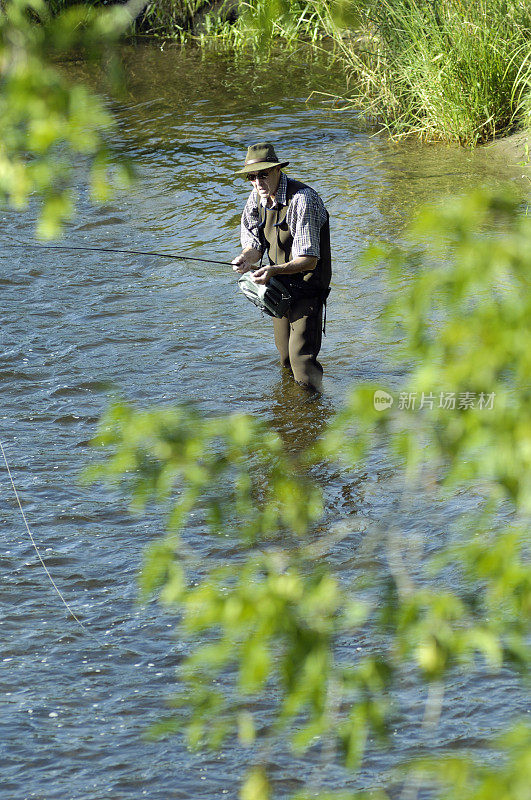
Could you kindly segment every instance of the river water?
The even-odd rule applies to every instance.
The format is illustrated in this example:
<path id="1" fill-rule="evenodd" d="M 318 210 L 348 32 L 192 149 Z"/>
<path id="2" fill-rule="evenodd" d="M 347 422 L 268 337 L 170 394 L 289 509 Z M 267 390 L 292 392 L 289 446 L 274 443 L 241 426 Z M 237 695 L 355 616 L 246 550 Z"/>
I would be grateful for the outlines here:
<path id="1" fill-rule="evenodd" d="M 65 233 L 64 243 L 172 252 L 228 261 L 238 253 L 238 221 L 249 187 L 234 175 L 250 142 L 271 139 L 281 159 L 290 159 L 289 174 L 314 186 L 322 194 L 330 213 L 335 274 L 321 359 L 325 373 L 323 397 L 313 402 L 279 373 L 270 322 L 237 292 L 233 271 L 220 265 L 113 254 L 24 250 L 10 245 L 34 239 L 35 209 L 20 213 L 3 210 L 2 287 L 2 418 L 0 434 L 34 538 L 55 582 L 89 632 L 70 619 L 37 558 L 3 467 L 0 480 L 2 545 L 1 713 L 2 800 L 101 800 L 237 797 L 237 782 L 251 759 L 246 752 L 228 747 L 220 753 L 190 753 L 179 738 L 153 742 L 145 739 L 145 728 L 160 717 L 171 690 L 182 644 L 173 637 L 174 620 L 155 603 L 138 604 L 136 578 L 145 545 L 162 530 L 163 522 L 154 511 L 138 519 L 129 514 L 121 497 L 79 485 L 80 470 L 96 458 L 88 443 L 109 400 L 121 396 L 141 406 L 193 400 L 206 413 L 249 412 L 271 423 L 295 452 L 314 439 L 354 383 L 371 379 L 393 389 L 402 377 L 388 357 L 392 347 L 377 326 L 383 303 L 380 277 L 362 275 L 358 263 L 365 246 L 377 239 L 398 241 L 418 205 L 483 185 L 500 185 L 507 179 L 484 153 L 416 143 L 394 143 L 363 126 L 352 111 L 339 111 L 323 96 L 306 101 L 313 88 L 334 92 L 340 77 L 292 56 L 263 65 L 156 46 L 125 48 L 128 94 L 112 105 L 120 122 L 115 146 L 137 162 L 138 184 L 103 207 L 92 206 L 83 187 L 84 169 L 79 165 L 79 211 Z M 508 673 L 451 679 L 433 748 L 465 746 L 483 755 L 487 738 L 524 706 L 515 678 Z M 372 751 L 357 778 L 335 765 L 296 759 L 281 749 L 270 754 L 276 796 L 283 799 L 299 788 L 301 774 L 330 789 L 385 787 L 391 766 L 418 747 L 424 698 L 414 682 L 404 682 L 404 710 L 395 732 L 395 754 Z M 393 477 L 382 462 L 355 480 L 332 470 L 322 478 L 328 524 L 353 528 L 329 557 L 340 574 L 356 576 L 364 569 L 359 530 L 388 513 Z M 426 540 L 437 536 L 441 515 L 419 500 L 401 522 Z M 445 522 L 478 504 L 475 496 L 461 496 L 445 509 Z M 206 563 L 221 557 L 207 542 L 199 545 Z"/>

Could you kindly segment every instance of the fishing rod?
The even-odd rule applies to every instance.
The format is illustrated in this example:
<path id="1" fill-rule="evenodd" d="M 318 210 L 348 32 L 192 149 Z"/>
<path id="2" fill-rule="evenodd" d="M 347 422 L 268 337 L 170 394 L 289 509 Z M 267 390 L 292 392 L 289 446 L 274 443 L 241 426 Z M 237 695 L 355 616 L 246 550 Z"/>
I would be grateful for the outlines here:
<path id="1" fill-rule="evenodd" d="M 131 255 L 141 255 L 161 257 L 177 260 L 189 260 L 207 263 L 232 266 L 231 262 L 222 261 L 192 256 L 183 256 L 153 251 L 125 250 L 127 249 L 94 247 L 90 246 L 58 245 L 9 243 L 11 247 L 59 250 L 65 251 L 75 250 L 99 252 L 119 253 Z"/>

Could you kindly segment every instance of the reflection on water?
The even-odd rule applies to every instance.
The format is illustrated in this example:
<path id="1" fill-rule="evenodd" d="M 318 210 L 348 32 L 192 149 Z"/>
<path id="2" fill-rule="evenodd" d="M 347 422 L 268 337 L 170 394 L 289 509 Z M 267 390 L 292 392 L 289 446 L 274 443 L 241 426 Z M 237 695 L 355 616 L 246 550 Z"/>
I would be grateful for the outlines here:
<path id="1" fill-rule="evenodd" d="M 33 213 L 3 212 L 4 236 L 0 276 L 3 300 L 2 349 L 2 438 L 37 542 L 61 590 L 95 637 L 88 637 L 72 622 L 44 574 L 22 524 L 5 473 L 2 483 L 2 627 L 4 648 L 0 676 L 4 697 L 2 752 L 4 768 L 0 797 L 99 800 L 106 796 L 128 800 L 236 796 L 235 781 L 247 763 L 248 753 L 191 754 L 178 739 L 155 743 L 141 738 L 146 726 L 159 716 L 184 645 L 172 639 L 173 622 L 155 604 L 137 605 L 135 579 L 144 546 L 161 530 L 162 521 L 154 511 L 139 520 L 125 512 L 121 498 L 78 486 L 79 470 L 96 457 L 87 444 L 109 399 L 121 395 L 141 405 L 194 400 L 207 413 L 248 412 L 270 422 L 295 456 L 316 439 L 352 384 L 369 378 L 394 389 L 401 377 L 390 357 L 393 346 L 378 329 L 383 287 L 378 275 L 363 276 L 358 263 L 365 246 L 376 239 L 399 240 L 407 222 L 421 203 L 502 180 L 482 154 L 440 146 L 392 142 L 363 128 L 355 115 L 306 98 L 314 88 L 333 92 L 341 79 L 292 56 L 261 67 L 248 58 L 240 61 L 155 47 L 125 49 L 129 93 L 115 106 L 120 124 L 114 146 L 137 160 L 140 182 L 104 208 L 93 208 L 81 188 L 79 214 L 64 238 L 69 243 L 173 252 L 229 261 L 238 251 L 238 220 L 249 187 L 235 175 L 250 142 L 272 138 L 280 156 L 290 160 L 289 174 L 314 186 L 325 199 L 331 216 L 334 274 L 321 358 L 325 371 L 324 396 L 312 400 L 279 369 L 270 322 L 238 293 L 233 271 L 220 265 L 98 253 L 42 253 L 8 246 L 33 238 Z M 351 476 L 324 464 L 313 470 L 325 496 L 327 529 L 338 533 L 338 543 L 326 554 L 345 581 L 362 574 L 367 557 L 360 548 L 365 528 L 396 510 L 392 471 L 384 459 Z M 521 700 L 509 675 L 475 681 L 457 678 L 449 688 L 449 709 L 437 733 L 437 746 L 450 746 L 458 735 L 476 748 Z M 272 768 L 279 787 L 294 788 L 300 768 L 333 789 L 378 784 L 394 759 L 373 751 L 359 779 L 348 779 L 337 767 L 298 762 L 281 752 L 272 754 Z M 398 750 L 417 746 L 422 709 L 417 686 L 404 682 L 403 724 L 395 736 Z M 429 543 L 442 517 L 419 498 L 404 526 Z M 198 537 L 197 546 L 204 561 L 219 559 L 220 548 Z M 471 501 L 460 497 L 444 515 L 445 524 L 459 516 Z M 78 72 L 94 79 L 81 64 Z"/>
<path id="2" fill-rule="evenodd" d="M 298 455 L 313 444 L 318 437 L 323 433 L 326 425 L 334 411 L 334 405 L 330 398 L 325 395 L 310 394 L 304 389 L 295 383 L 289 370 L 281 369 L 280 378 L 273 387 L 270 398 L 262 411 L 257 411 L 264 415 L 273 428 L 282 439 L 288 451 L 294 455 Z"/>

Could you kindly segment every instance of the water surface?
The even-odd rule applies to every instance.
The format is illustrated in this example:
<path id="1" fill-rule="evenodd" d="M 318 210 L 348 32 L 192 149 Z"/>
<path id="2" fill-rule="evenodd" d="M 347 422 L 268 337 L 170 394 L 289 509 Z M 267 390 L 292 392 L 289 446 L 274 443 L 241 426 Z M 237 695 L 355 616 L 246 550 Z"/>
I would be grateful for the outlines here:
<path id="1" fill-rule="evenodd" d="M 142 405 L 193 400 L 205 413 L 248 412 L 272 423 L 295 452 L 314 439 L 354 383 L 370 379 L 395 388 L 403 377 L 389 358 L 392 345 L 377 328 L 383 302 L 381 277 L 363 275 L 358 263 L 365 246 L 378 239 L 398 241 L 419 204 L 506 180 L 483 154 L 448 147 L 394 142 L 363 127 L 356 115 L 310 95 L 313 88 L 334 92 L 341 78 L 291 56 L 265 65 L 151 46 L 125 48 L 128 94 L 113 104 L 120 124 L 114 146 L 135 159 L 140 177 L 135 187 L 102 208 L 92 207 L 83 188 L 83 166 L 79 167 L 80 212 L 65 234 L 65 242 L 130 249 L 158 250 L 229 261 L 238 251 L 238 221 L 249 187 L 234 175 L 250 142 L 272 139 L 281 158 L 290 160 L 289 174 L 314 186 L 324 198 L 331 216 L 334 273 L 322 359 L 325 372 L 324 397 L 313 403 L 279 371 L 270 322 L 237 292 L 233 271 L 219 265 L 113 254 L 24 250 L 9 245 L 33 239 L 34 213 L 2 212 L 4 239 L 0 262 L 2 294 L 2 417 L 0 433 L 34 537 L 55 581 L 90 633 L 71 620 L 46 576 L 25 529 L 5 471 L 1 481 L 2 593 L 2 800 L 101 800 L 237 797 L 236 780 L 250 763 L 247 752 L 228 749 L 217 754 L 189 753 L 178 738 L 154 743 L 143 738 L 146 727 L 160 716 L 184 645 L 172 636 L 174 621 L 155 604 L 137 604 L 136 578 L 144 546 L 161 531 L 164 522 L 154 511 L 137 520 L 128 513 L 121 498 L 79 485 L 80 470 L 97 457 L 88 445 L 98 418 L 114 396 Z M 327 523 L 348 533 L 327 556 L 345 581 L 360 574 L 373 556 L 362 549 L 364 531 L 396 510 L 393 470 L 382 460 L 361 475 L 349 476 L 331 468 L 317 475 L 325 494 Z M 436 748 L 471 747 L 481 753 L 487 738 L 524 704 L 512 675 L 457 677 L 449 684 L 444 713 L 432 745 Z M 424 699 L 412 677 L 404 676 L 402 720 L 394 733 L 396 748 L 390 756 L 372 749 L 359 778 L 348 777 L 339 766 L 308 758 L 298 762 L 281 749 L 270 754 L 278 798 L 298 789 L 300 773 L 331 789 L 385 785 L 392 764 L 418 747 Z M 474 496 L 462 496 L 440 510 L 421 497 L 402 513 L 401 525 L 431 550 L 443 525 L 480 503 Z M 232 555 L 205 538 L 196 544 L 206 564 Z"/>

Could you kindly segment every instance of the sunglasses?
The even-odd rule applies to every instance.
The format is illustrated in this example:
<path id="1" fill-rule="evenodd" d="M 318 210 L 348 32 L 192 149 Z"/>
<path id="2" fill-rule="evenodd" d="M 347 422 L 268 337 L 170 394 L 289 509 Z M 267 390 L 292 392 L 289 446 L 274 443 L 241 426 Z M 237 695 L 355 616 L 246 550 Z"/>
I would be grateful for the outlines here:
<path id="1" fill-rule="evenodd" d="M 267 170 L 256 173 L 247 173 L 246 177 L 249 181 L 253 182 L 258 179 L 266 179 L 271 173 L 273 168 Z"/>

